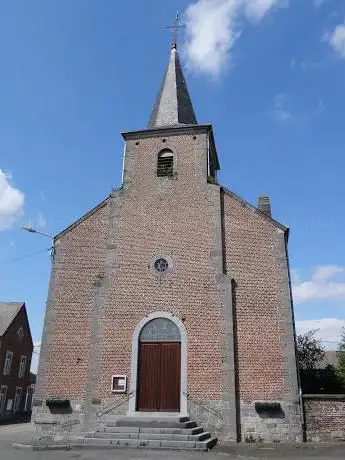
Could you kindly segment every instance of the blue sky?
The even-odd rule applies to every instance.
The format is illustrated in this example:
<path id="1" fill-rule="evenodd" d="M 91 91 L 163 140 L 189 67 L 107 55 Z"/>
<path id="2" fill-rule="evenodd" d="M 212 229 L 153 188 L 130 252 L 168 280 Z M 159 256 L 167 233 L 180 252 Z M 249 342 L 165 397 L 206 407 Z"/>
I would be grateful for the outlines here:
<path id="1" fill-rule="evenodd" d="M 344 182 L 345 32 L 345 3 L 341 0 L 211 0 L 163 2 L 158 0 L 116 2 L 112 0 L 10 0 L 1 0 L 0 39 L 2 46 L 0 81 L 0 298 L 4 301 L 26 300 L 35 343 L 40 341 L 50 270 L 49 251 L 50 238 L 22 232 L 21 224 L 29 224 L 48 234 L 56 234 L 105 198 L 112 188 L 121 184 L 123 144 L 120 132 L 145 127 L 166 65 L 171 37 L 165 26 L 173 21 L 177 7 L 187 25 L 179 47 L 198 122 L 211 122 L 214 127 L 221 167 L 220 182 L 255 205 L 259 194 L 269 193 L 274 217 L 292 228 L 289 249 L 294 278 L 295 310 L 299 330 L 320 327 L 319 336 L 330 345 L 338 340 L 340 328 L 344 324 L 345 300 Z"/>

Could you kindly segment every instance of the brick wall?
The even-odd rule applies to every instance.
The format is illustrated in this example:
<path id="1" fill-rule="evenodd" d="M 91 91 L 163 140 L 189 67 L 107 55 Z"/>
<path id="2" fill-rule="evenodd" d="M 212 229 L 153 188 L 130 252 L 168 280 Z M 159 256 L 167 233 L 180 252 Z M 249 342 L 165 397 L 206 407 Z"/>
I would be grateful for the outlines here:
<path id="1" fill-rule="evenodd" d="M 230 355 L 225 349 L 231 347 L 231 320 L 224 306 L 224 290 L 222 284 L 222 250 L 220 234 L 220 188 L 207 183 L 207 158 L 208 152 L 207 133 L 195 128 L 189 134 L 140 136 L 127 140 L 123 189 L 113 193 L 106 205 L 61 236 L 58 240 L 46 315 L 38 384 L 40 390 L 37 394 L 44 397 L 67 397 L 80 400 L 87 393 L 87 399 L 100 398 L 105 402 L 121 399 L 110 391 L 111 375 L 118 374 L 131 375 L 132 335 L 137 324 L 150 313 L 158 311 L 169 312 L 183 320 L 188 336 L 188 396 L 195 401 L 221 401 L 224 396 L 229 400 L 234 391 L 229 374 L 233 375 L 233 364 L 229 363 Z M 170 148 L 174 154 L 174 170 L 178 173 L 174 178 L 156 177 L 157 153 L 164 148 Z M 151 260 L 159 254 L 170 256 L 173 261 L 173 271 L 165 278 L 159 278 L 152 273 L 149 267 Z M 236 425 L 233 413 L 229 423 Z"/>
<path id="2" fill-rule="evenodd" d="M 138 322 L 149 313 L 156 311 L 168 311 L 183 319 L 188 335 L 188 389 L 191 398 L 219 400 L 224 390 L 224 371 L 221 359 L 222 336 L 219 327 L 222 317 L 219 287 L 215 279 L 215 269 L 211 254 L 214 249 L 214 193 L 219 193 L 217 188 L 207 184 L 207 139 L 205 134 L 191 135 L 144 137 L 127 141 L 125 163 L 124 188 L 113 200 L 114 218 L 108 241 L 109 246 L 114 248 L 110 259 L 116 262 L 108 275 L 109 280 L 105 293 L 104 320 L 101 327 L 101 369 L 98 386 L 98 394 L 102 397 L 109 396 L 110 378 L 113 373 L 131 375 L 132 334 Z M 157 158 L 158 152 L 165 147 L 174 152 L 174 168 L 177 173 L 176 179 L 156 176 Z M 172 258 L 174 266 L 168 277 L 161 279 L 153 275 L 149 269 L 150 262 L 157 254 L 166 254 Z"/>
<path id="3" fill-rule="evenodd" d="M 307 441 L 326 441 L 345 440 L 345 395 L 304 395 L 304 410 Z"/>
<path id="4" fill-rule="evenodd" d="M 46 313 L 39 366 L 36 396 L 43 397 L 84 398 L 89 358 L 92 317 L 97 282 L 104 270 L 105 240 L 108 221 L 108 209 L 106 201 L 90 215 L 58 238 L 56 242 L 56 252 L 51 279 L 51 283 Z"/>
<path id="5" fill-rule="evenodd" d="M 284 240 L 284 231 L 261 213 L 230 194 L 224 194 L 226 262 L 228 274 L 234 279 L 237 339 L 237 351 L 240 397 L 245 402 L 256 400 L 271 400 L 297 396 L 297 383 L 293 331 L 293 323 L 288 280 L 287 263 Z"/>
<path id="6" fill-rule="evenodd" d="M 235 358 L 237 373 L 237 383 L 239 411 L 240 437 L 243 441 L 253 438 L 258 441 L 280 442 L 285 441 L 300 441 L 302 437 L 295 353 L 293 317 L 288 270 L 288 263 L 284 229 L 259 211 L 230 192 L 225 192 L 224 197 L 224 220 L 227 273 L 233 280 L 233 307 L 235 338 Z M 255 401 L 279 402 L 281 406 L 280 416 L 262 417 L 255 410 Z"/>

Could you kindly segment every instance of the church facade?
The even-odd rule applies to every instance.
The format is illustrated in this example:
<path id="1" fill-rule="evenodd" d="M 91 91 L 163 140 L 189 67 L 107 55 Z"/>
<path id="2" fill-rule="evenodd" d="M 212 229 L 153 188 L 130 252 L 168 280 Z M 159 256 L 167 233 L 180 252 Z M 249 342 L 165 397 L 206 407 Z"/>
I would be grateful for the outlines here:
<path id="1" fill-rule="evenodd" d="M 173 45 L 168 64 L 147 129 L 123 133 L 125 148 L 122 186 L 91 211 L 55 237 L 55 251 L 46 310 L 36 392 L 34 400 L 34 419 L 39 430 L 59 431 L 63 417 L 65 432 L 76 433 L 93 429 L 104 421 L 123 415 L 138 417 L 145 415 L 189 416 L 221 440 L 245 441 L 252 439 L 268 441 L 301 441 L 301 416 L 296 358 L 294 322 L 287 251 L 288 229 L 272 219 L 268 197 L 263 197 L 255 207 L 217 183 L 218 157 L 211 125 L 198 124 L 182 71 L 177 49 Z M 69 415 L 54 414 L 48 406 L 54 400 L 70 403 Z"/>

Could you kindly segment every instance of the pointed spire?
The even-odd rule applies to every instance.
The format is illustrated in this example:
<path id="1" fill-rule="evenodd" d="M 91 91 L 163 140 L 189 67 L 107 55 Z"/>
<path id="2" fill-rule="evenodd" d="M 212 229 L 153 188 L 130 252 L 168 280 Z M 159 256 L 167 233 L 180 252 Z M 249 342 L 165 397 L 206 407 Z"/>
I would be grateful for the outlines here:
<path id="1" fill-rule="evenodd" d="M 183 74 L 178 54 L 176 42 L 174 42 L 171 49 L 169 61 L 166 71 L 164 75 L 154 108 L 153 108 L 148 126 L 149 129 L 166 126 L 173 126 L 187 124 L 197 124 L 197 122 L 192 104 Z"/>

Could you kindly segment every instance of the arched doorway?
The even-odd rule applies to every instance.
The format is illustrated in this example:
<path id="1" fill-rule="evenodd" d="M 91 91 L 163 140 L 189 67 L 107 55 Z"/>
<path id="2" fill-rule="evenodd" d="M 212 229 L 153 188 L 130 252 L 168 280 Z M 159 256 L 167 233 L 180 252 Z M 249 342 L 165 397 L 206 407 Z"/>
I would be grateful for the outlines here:
<path id="1" fill-rule="evenodd" d="M 152 412 L 180 412 L 181 378 L 181 335 L 178 327 L 171 319 L 164 317 L 157 317 L 146 323 L 139 334 L 138 367 L 137 411 Z"/>

